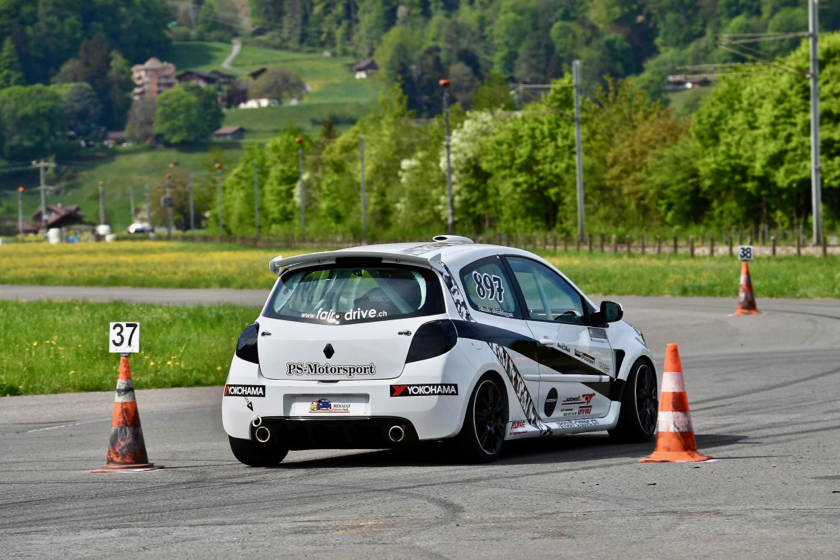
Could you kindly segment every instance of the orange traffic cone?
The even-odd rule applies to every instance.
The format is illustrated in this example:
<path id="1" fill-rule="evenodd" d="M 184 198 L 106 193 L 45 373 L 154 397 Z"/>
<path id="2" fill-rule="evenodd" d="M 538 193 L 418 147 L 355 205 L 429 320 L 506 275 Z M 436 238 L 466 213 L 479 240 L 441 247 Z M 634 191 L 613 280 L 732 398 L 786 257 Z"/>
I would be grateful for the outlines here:
<path id="1" fill-rule="evenodd" d="M 124 355 L 120 358 L 119 375 L 116 390 L 115 402 L 112 419 L 112 428 L 109 448 L 107 455 L 107 464 L 100 469 L 91 471 L 91 473 L 103 473 L 134 469 L 139 470 L 153 470 L 164 467 L 156 467 L 148 461 L 133 385 L 128 356 Z"/>
<path id="2" fill-rule="evenodd" d="M 697 451 L 695 436 L 693 429 L 677 345 L 667 344 L 658 420 L 658 433 L 655 451 L 648 457 L 639 461 L 643 463 L 654 462 L 698 462 L 712 459 Z"/>
<path id="3" fill-rule="evenodd" d="M 732 316 L 746 315 L 751 314 L 761 314 L 757 309 L 755 297 L 754 295 L 747 261 L 742 261 L 742 267 L 740 281 L 738 304 L 738 309 Z"/>

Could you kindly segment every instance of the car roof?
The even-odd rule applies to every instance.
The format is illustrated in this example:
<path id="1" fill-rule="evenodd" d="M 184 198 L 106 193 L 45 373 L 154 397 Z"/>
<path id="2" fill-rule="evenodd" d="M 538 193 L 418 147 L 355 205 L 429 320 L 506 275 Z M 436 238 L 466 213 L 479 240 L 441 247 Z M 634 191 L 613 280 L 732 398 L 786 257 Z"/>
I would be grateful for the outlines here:
<path id="1" fill-rule="evenodd" d="M 270 261 L 269 267 L 275 274 L 279 274 L 284 268 L 312 264 L 333 264 L 337 258 L 348 258 L 381 257 L 386 262 L 413 264 L 423 266 L 428 266 L 429 261 L 436 260 L 444 261 L 451 255 L 465 251 L 478 252 L 483 252 L 490 248 L 497 249 L 495 245 L 477 244 L 473 243 L 465 238 L 456 238 L 456 241 L 438 241 L 403 243 L 396 243 L 361 246 L 331 251 L 312 253 L 285 258 L 281 255 Z"/>

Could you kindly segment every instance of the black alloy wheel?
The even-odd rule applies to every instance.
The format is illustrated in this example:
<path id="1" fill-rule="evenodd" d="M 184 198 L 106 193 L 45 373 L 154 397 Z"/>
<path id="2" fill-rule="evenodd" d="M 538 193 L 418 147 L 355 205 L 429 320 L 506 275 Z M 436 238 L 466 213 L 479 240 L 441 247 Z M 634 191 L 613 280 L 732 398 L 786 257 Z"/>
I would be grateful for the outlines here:
<path id="1" fill-rule="evenodd" d="M 615 441 L 623 443 L 641 443 L 651 441 L 656 431 L 658 416 L 658 393 L 656 373 L 651 365 L 645 360 L 639 360 L 634 365 L 627 379 L 621 401 L 621 407 L 617 427 L 609 431 L 610 438 Z"/>
<path id="2" fill-rule="evenodd" d="M 636 382 L 635 400 L 637 415 L 641 429 L 647 434 L 653 435 L 656 428 L 658 416 L 658 406 L 657 383 L 655 373 L 646 364 L 642 364 L 637 371 Z"/>
<path id="3" fill-rule="evenodd" d="M 508 419 L 508 410 L 507 395 L 503 384 L 491 375 L 485 375 L 479 381 L 474 390 L 469 403 L 463 427 L 456 440 L 459 452 L 468 460 L 472 462 L 491 462 L 499 456 L 503 447 Z"/>

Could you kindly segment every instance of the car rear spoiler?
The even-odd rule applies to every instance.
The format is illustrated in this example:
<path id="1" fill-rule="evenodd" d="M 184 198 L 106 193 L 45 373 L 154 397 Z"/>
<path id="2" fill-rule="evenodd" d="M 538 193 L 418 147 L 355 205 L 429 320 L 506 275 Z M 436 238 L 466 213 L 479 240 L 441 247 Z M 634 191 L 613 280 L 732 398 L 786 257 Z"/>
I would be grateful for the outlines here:
<path id="1" fill-rule="evenodd" d="M 439 252 L 429 257 L 424 257 L 394 253 L 382 253 L 366 251 L 331 251 L 294 256 L 284 259 L 281 255 L 271 260 L 268 267 L 274 274 L 279 275 L 286 269 L 312 265 L 328 265 L 335 264 L 336 259 L 369 258 L 381 258 L 384 264 L 406 264 L 434 269 L 435 265 L 432 261 L 439 262 L 441 256 Z"/>

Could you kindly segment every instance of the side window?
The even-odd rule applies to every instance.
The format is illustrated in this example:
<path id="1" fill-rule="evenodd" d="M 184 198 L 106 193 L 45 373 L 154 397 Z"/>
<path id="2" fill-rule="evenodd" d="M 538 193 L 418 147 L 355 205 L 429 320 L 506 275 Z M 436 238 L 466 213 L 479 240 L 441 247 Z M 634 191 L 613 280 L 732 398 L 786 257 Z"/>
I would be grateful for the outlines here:
<path id="1" fill-rule="evenodd" d="M 507 318 L 522 318 L 508 275 L 498 257 L 490 257 L 475 262 L 461 269 L 460 274 L 462 283 L 466 291 L 466 297 L 471 307 L 477 311 Z"/>
<path id="2" fill-rule="evenodd" d="M 530 318 L 534 320 L 547 321 L 574 324 L 583 324 L 585 318 L 582 297 L 563 278 L 541 263 L 520 257 L 507 257 L 526 302 Z"/>

